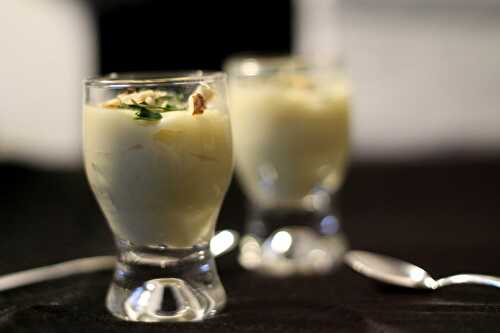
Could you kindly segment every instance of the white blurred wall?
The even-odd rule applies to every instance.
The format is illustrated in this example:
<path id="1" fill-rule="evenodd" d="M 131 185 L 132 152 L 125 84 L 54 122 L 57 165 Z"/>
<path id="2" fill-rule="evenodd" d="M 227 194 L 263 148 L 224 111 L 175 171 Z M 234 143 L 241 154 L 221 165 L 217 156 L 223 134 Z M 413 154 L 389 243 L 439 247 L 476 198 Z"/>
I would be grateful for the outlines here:
<path id="1" fill-rule="evenodd" d="M 381 158 L 404 159 L 440 154 L 444 152 L 462 152 L 470 154 L 500 154 L 500 0 L 376 0 L 296 0 L 294 51 L 312 59 L 324 59 L 340 53 L 345 59 L 352 77 L 354 90 L 353 135 L 354 155 L 359 159 Z"/>
<path id="2" fill-rule="evenodd" d="M 81 80 L 86 76 L 94 74 L 96 69 L 96 39 L 90 13 L 83 5 L 83 1 L 73 0 L 2 0 L 0 14 L 0 160 L 17 160 L 49 167 L 79 166 L 81 159 L 81 123 L 80 119 L 81 99 Z"/>

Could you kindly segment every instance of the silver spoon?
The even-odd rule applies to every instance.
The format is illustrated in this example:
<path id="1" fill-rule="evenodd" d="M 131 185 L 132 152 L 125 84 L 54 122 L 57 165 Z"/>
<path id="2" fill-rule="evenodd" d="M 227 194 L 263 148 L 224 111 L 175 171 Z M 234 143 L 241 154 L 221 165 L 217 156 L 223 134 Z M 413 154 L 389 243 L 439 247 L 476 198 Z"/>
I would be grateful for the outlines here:
<path id="1" fill-rule="evenodd" d="M 0 291 L 12 289 L 27 285 L 74 275 L 94 272 L 102 270 L 110 270 L 114 268 L 116 256 L 98 256 L 78 259 L 36 268 L 0 276 Z M 238 243 L 239 235 L 236 231 L 230 230 L 222 230 L 214 235 L 210 242 L 210 251 L 215 258 L 231 251 Z"/>
<path id="2" fill-rule="evenodd" d="M 436 280 L 429 275 L 426 271 L 419 267 L 407 262 L 394 258 L 383 255 L 362 251 L 349 251 L 344 258 L 345 263 L 357 272 L 375 280 L 385 283 L 403 287 L 419 289 L 428 289 L 433 290 L 450 285 L 463 284 L 474 284 L 500 288 L 500 277 L 476 274 L 460 274 L 447 277 Z"/>

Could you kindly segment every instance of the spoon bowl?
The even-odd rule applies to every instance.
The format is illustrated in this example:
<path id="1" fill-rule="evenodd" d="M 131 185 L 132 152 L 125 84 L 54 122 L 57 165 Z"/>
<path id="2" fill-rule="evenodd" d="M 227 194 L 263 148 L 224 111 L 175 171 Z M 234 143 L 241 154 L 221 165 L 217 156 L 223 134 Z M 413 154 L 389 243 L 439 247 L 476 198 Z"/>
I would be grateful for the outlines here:
<path id="1" fill-rule="evenodd" d="M 396 258 L 374 253 L 363 251 L 348 251 L 344 258 L 344 262 L 356 272 L 383 283 L 409 288 L 434 290 L 446 286 L 460 284 L 473 284 L 500 288 L 500 278 L 494 276 L 475 274 L 460 274 L 447 277 L 436 280 L 429 275 L 425 270 L 415 265 Z"/>

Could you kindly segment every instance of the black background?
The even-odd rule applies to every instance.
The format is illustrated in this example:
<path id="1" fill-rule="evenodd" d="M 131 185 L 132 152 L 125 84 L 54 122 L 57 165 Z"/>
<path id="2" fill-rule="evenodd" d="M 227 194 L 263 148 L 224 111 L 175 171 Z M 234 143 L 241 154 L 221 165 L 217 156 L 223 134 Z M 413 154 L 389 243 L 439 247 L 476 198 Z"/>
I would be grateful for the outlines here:
<path id="1" fill-rule="evenodd" d="M 219 271 L 229 297 L 227 309 L 215 318 L 202 323 L 174 325 L 129 323 L 116 320 L 104 308 L 104 298 L 112 272 L 95 273 L 41 284 L 2 293 L 0 297 L 0 332 L 308 332 L 497 332 L 500 319 L 500 290 L 469 286 L 451 287 L 434 293 L 411 291 L 379 286 L 342 267 L 328 276 L 272 279 L 244 271 L 236 264 L 236 252 L 218 259 Z M 499 275 L 500 157 L 483 158 L 455 155 L 439 159 L 429 159 L 411 163 L 353 162 L 345 185 L 339 197 L 343 226 L 354 248 L 372 250 L 415 261 L 437 276 L 469 271 Z M 288 52 L 291 47 L 291 7 L 288 1 L 123 1 L 97 1 L 91 2 L 100 38 L 100 72 L 123 71 L 192 69 L 219 69 L 225 57 L 235 52 Z M 83 170 L 44 170 L 13 162 L 0 163 L 1 198 L 0 274 L 80 257 L 112 253 L 114 248 L 110 233 L 85 180 Z M 241 230 L 245 214 L 244 197 L 234 181 L 227 195 L 220 217 L 219 227 Z"/>
<path id="2" fill-rule="evenodd" d="M 169 70 L 186 69 L 220 69 L 225 58 L 233 53 L 248 52 L 281 53 L 291 51 L 291 24 L 292 10 L 290 1 L 279 0 L 267 1 L 262 0 L 252 1 L 163 1 L 159 0 L 95 1 L 90 3 L 94 9 L 100 38 L 99 43 L 101 59 L 100 68 L 102 73 L 129 71 Z"/>

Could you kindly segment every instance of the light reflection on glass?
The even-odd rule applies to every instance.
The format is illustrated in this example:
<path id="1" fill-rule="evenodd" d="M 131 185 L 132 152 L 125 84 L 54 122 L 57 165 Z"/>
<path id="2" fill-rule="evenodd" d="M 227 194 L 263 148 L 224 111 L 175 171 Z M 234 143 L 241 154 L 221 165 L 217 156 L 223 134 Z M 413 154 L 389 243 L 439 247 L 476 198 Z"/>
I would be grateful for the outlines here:
<path id="1" fill-rule="evenodd" d="M 137 301 L 137 305 L 140 306 L 146 306 L 148 304 L 151 297 L 151 293 L 149 292 L 143 292 L 139 297 L 139 299 Z"/>
<path id="2" fill-rule="evenodd" d="M 322 233 L 330 235 L 334 234 L 338 231 L 339 227 L 339 225 L 338 221 L 336 217 L 331 215 L 328 215 L 323 218 L 320 223 L 320 228 Z"/>
<path id="3" fill-rule="evenodd" d="M 312 266 L 316 268 L 316 269 L 320 269 L 327 265 L 328 260 L 327 253 L 324 251 L 320 249 L 315 249 L 308 253 L 307 257 L 310 262 L 311 262 Z"/>
<path id="4" fill-rule="evenodd" d="M 286 253 L 290 248 L 292 244 L 293 240 L 292 236 L 286 231 L 278 231 L 273 237 L 271 241 L 271 248 L 275 251 L 279 253 Z"/>
<path id="5" fill-rule="evenodd" d="M 240 255 L 239 260 L 241 264 L 245 267 L 252 268 L 258 267 L 262 262 L 261 253 L 261 247 L 258 241 L 254 237 L 250 236 L 246 236 L 241 239 L 240 248 Z"/>
<path id="6" fill-rule="evenodd" d="M 259 70 L 259 65 L 257 61 L 255 60 L 249 60 L 245 62 L 244 62 L 241 67 L 241 71 L 243 75 L 252 76 L 254 76 L 258 74 Z"/>
<path id="7" fill-rule="evenodd" d="M 224 252 L 234 244 L 236 240 L 235 237 L 232 232 L 228 231 L 229 230 L 225 230 L 218 233 L 211 239 L 210 244 L 210 249 L 211 253 L 215 256 L 219 255 Z"/>
<path id="8" fill-rule="evenodd" d="M 260 180 L 260 183 L 265 187 L 273 187 L 275 183 L 279 176 L 277 171 L 275 167 L 272 165 L 268 163 L 264 164 L 263 164 L 258 167 L 258 172 Z"/>

